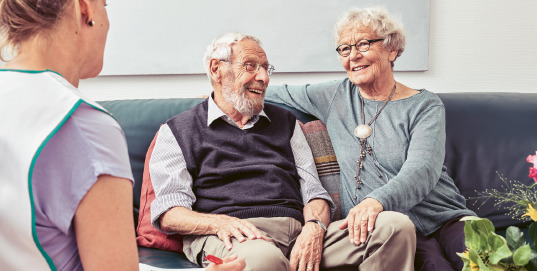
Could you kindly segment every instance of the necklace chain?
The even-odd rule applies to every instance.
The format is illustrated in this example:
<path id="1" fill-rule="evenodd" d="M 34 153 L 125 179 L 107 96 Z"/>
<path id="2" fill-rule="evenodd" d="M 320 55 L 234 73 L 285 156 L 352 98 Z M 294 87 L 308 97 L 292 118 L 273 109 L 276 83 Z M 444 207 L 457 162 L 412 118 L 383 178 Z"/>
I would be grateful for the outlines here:
<path id="1" fill-rule="evenodd" d="M 357 161 L 355 178 L 356 186 L 354 196 L 354 200 L 357 200 L 357 190 L 361 189 L 361 186 L 363 183 L 360 177 L 361 173 L 363 169 L 363 161 L 367 154 L 375 160 L 375 158 L 372 147 L 367 143 L 367 138 L 372 134 L 372 129 L 370 126 L 377 118 L 395 93 L 397 82 L 394 82 L 393 88 L 389 96 L 384 102 L 382 106 L 368 123 L 369 124 L 365 125 L 365 117 L 364 100 L 359 93 L 359 97 L 361 104 L 361 110 L 362 124 L 357 127 L 355 131 L 355 135 L 360 138 L 360 153 L 359 157 Z M 378 176 L 379 178 L 383 178 L 375 162 L 373 162 Z M 363 131 L 364 129 L 369 132 L 360 132 L 360 130 Z"/>

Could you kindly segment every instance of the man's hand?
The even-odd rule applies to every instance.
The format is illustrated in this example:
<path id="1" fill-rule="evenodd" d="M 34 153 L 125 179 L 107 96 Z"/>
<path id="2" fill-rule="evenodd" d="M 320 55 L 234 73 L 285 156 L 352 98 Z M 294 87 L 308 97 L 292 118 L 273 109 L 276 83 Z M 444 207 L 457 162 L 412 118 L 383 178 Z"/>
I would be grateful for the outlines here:
<path id="1" fill-rule="evenodd" d="M 350 210 L 350 211 L 344 222 L 338 228 L 343 229 L 348 228 L 349 234 L 350 242 L 356 245 L 360 245 L 366 241 L 368 233 L 374 229 L 375 222 L 377 217 L 379 213 L 383 211 L 383 207 L 381 203 L 374 199 L 370 198 L 366 198 L 361 202 Z"/>
<path id="2" fill-rule="evenodd" d="M 291 252 L 290 261 L 290 266 L 292 271 L 299 270 L 299 271 L 310 270 L 318 271 L 322 253 L 324 234 L 324 230 L 317 223 L 306 223 L 303 228 L 299 236 L 297 237 L 296 242 Z"/>
<path id="3" fill-rule="evenodd" d="M 226 248 L 231 251 L 232 245 L 231 238 L 234 237 L 240 242 L 244 242 L 246 240 L 245 236 L 250 239 L 258 239 L 269 240 L 260 230 L 248 221 L 225 215 L 200 213 L 191 210 L 184 207 L 174 207 L 163 214 L 160 218 L 160 223 L 161 227 L 164 231 L 182 234 L 183 235 L 217 235 L 223 241 Z"/>
<path id="4" fill-rule="evenodd" d="M 224 243 L 227 249 L 231 250 L 232 247 L 231 238 L 234 237 L 240 242 L 244 242 L 248 238 L 252 240 L 257 239 L 263 239 L 268 241 L 269 239 L 263 235 L 263 234 L 259 229 L 249 222 L 245 220 L 232 217 L 225 215 L 217 215 L 215 221 L 215 233 Z"/>

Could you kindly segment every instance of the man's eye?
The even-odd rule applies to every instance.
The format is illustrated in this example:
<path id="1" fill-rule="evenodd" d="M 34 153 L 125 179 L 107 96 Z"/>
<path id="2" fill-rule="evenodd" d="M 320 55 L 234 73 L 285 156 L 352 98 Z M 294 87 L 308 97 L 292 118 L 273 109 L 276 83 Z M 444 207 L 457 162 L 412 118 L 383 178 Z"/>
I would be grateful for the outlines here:
<path id="1" fill-rule="evenodd" d="M 248 71 L 252 71 L 255 70 L 256 66 L 257 65 L 251 62 L 247 62 L 243 64 L 245 65 L 245 66 Z"/>

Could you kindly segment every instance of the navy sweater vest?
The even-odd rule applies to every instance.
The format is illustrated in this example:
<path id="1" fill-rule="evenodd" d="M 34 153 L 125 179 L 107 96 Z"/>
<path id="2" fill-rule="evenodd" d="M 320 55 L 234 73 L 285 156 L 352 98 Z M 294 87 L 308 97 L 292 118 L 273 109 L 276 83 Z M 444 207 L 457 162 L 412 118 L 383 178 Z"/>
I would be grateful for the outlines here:
<path id="1" fill-rule="evenodd" d="M 266 104 L 264 110 L 272 122 L 263 117 L 250 129 L 242 130 L 227 123 L 220 118 L 207 127 L 208 104 L 206 100 L 196 106 L 174 117 L 167 122 L 183 153 L 189 173 L 193 178 L 193 191 L 197 198 L 192 209 L 203 213 L 224 214 L 243 219 L 257 217 L 292 217 L 303 223 L 303 206 L 298 175 L 290 142 L 295 128 L 296 118 L 292 113 L 273 105 Z"/>

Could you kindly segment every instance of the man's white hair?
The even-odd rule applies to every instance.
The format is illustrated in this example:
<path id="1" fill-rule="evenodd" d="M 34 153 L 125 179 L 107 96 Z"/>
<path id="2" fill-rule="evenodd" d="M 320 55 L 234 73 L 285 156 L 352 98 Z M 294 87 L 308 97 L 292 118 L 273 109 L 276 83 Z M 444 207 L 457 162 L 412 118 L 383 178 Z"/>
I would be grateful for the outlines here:
<path id="1" fill-rule="evenodd" d="M 258 38 L 248 34 L 232 32 L 233 33 L 228 33 L 218 37 L 212 41 L 210 45 L 208 46 L 204 56 L 204 66 L 206 70 L 208 76 L 211 81 L 211 84 L 213 84 L 209 68 L 210 62 L 213 59 L 223 60 L 230 61 L 232 53 L 231 47 L 236 43 L 242 40 L 247 39 L 253 40 L 255 42 L 260 46 L 262 46 L 261 42 Z"/>

